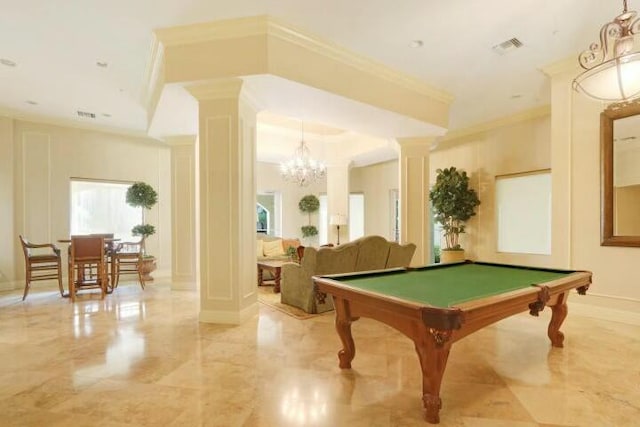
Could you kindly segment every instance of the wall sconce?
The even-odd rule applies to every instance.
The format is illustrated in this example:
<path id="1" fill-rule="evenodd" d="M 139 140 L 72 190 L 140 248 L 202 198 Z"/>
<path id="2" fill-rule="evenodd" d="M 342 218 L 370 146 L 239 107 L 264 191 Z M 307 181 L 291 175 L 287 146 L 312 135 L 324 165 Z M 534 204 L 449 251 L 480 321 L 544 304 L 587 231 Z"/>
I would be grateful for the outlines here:
<path id="1" fill-rule="evenodd" d="M 337 229 L 337 245 L 341 244 L 340 243 L 340 226 L 345 225 L 347 225 L 347 218 L 345 215 L 339 214 L 335 214 L 330 216 L 330 225 L 336 225 Z"/>

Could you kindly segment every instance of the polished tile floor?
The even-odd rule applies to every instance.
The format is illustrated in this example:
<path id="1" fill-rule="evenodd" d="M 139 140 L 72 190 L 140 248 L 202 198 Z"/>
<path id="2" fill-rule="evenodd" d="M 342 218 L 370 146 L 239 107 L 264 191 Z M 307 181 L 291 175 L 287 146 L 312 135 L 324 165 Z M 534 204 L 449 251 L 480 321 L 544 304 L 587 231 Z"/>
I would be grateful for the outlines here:
<path id="1" fill-rule="evenodd" d="M 136 284 L 126 284 L 104 300 L 83 297 L 74 306 L 51 291 L 35 288 L 24 303 L 20 291 L 0 294 L 0 426 L 423 426 L 420 371 L 411 341 L 378 322 L 362 318 L 352 326 L 357 350 L 351 372 L 338 369 L 336 353 L 340 346 L 331 314 L 300 321 L 261 304 L 259 316 L 239 327 L 198 323 L 198 293 L 186 291 L 171 291 L 168 282 L 157 281 L 142 292 Z M 549 314 L 547 309 L 539 319 L 520 314 L 469 336 L 453 346 L 443 384 L 441 426 L 640 426 L 640 327 L 569 315 L 562 330 L 566 333 L 565 349 L 551 349 L 545 333 Z"/>

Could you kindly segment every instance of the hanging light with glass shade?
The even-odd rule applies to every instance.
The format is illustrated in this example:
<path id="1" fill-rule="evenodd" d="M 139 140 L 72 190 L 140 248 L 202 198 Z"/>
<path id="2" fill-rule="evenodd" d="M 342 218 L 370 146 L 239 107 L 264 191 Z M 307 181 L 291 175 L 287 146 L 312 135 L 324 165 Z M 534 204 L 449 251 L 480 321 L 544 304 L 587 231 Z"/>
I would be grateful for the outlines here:
<path id="1" fill-rule="evenodd" d="M 635 35 L 640 33 L 640 18 L 637 18 L 637 12 L 628 10 L 627 0 L 623 0 L 623 12 L 611 22 L 604 24 L 600 31 L 600 42 L 592 43 L 589 48 L 579 55 L 579 65 L 586 70 L 573 80 L 574 89 L 594 99 L 607 102 L 618 102 L 631 100 L 640 96 L 640 53 L 635 46 Z"/>
<path id="2" fill-rule="evenodd" d="M 302 122 L 301 127 L 301 140 L 299 145 L 294 152 L 294 155 L 288 161 L 284 162 L 280 165 L 281 175 L 285 181 L 291 182 L 303 187 L 320 180 L 324 178 L 326 174 L 326 167 L 323 162 L 316 160 L 311 157 L 311 153 L 304 140 L 304 125 Z"/>

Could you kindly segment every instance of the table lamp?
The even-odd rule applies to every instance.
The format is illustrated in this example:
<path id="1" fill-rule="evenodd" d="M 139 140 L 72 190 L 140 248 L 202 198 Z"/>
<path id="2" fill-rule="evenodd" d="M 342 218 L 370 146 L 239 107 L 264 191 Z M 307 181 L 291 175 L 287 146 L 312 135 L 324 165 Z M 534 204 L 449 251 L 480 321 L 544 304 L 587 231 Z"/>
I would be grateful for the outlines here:
<path id="1" fill-rule="evenodd" d="M 340 226 L 343 225 L 347 225 L 347 218 L 345 215 L 339 214 L 335 214 L 330 216 L 330 225 L 336 225 L 337 229 L 337 245 L 341 244 L 340 243 Z"/>

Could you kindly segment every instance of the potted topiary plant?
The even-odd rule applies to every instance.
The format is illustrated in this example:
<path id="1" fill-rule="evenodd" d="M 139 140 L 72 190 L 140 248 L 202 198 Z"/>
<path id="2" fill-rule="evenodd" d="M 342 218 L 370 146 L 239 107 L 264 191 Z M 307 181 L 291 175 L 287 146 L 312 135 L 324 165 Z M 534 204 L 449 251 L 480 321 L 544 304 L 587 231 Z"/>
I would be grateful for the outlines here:
<path id="1" fill-rule="evenodd" d="M 304 238 L 312 237 L 318 234 L 318 230 L 315 226 L 311 225 L 311 214 L 318 211 L 320 204 L 319 199 L 314 195 L 305 195 L 299 202 L 299 210 L 303 213 L 308 214 L 308 218 L 309 224 L 301 227 L 302 235 L 303 239 Z"/>
<path id="2" fill-rule="evenodd" d="M 147 237 L 155 234 L 155 226 L 145 223 L 145 211 L 150 209 L 158 202 L 158 196 L 156 191 L 150 185 L 143 182 L 136 182 L 128 188 L 126 196 L 126 201 L 131 207 L 143 207 L 142 223 L 133 227 L 131 231 L 133 236 L 140 236 L 144 239 L 142 244 L 143 258 L 143 270 L 144 280 L 154 280 L 149 274 L 156 269 L 155 257 L 147 254 L 145 245 Z"/>
<path id="3" fill-rule="evenodd" d="M 480 203 L 476 191 L 469 187 L 469 178 L 465 171 L 458 170 L 454 167 L 437 170 L 436 182 L 429 194 L 429 200 L 431 201 L 434 214 L 434 220 L 442 225 L 445 246 L 441 248 L 440 259 L 442 263 L 465 260 L 464 250 L 459 243 L 459 235 L 465 232 L 465 222 L 475 215 L 475 209 Z"/>

